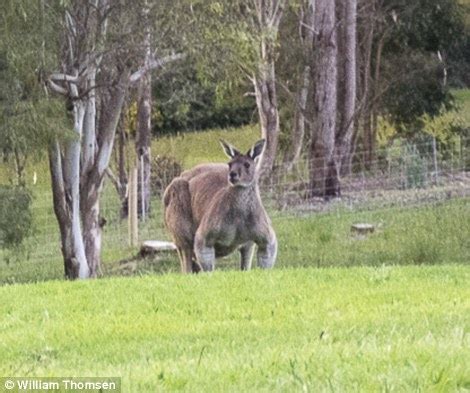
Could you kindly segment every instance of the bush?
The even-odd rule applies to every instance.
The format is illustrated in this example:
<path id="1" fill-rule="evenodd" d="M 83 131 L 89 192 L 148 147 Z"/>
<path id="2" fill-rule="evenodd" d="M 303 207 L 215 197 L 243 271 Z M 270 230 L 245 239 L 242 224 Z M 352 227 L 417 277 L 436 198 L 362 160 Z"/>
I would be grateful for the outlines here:
<path id="1" fill-rule="evenodd" d="M 32 219 L 31 204 L 32 198 L 30 192 L 26 189 L 22 187 L 4 186 L 0 186 L 0 248 L 9 249 L 17 248 L 21 246 L 25 238 L 29 236 L 32 232 Z"/>
<path id="2" fill-rule="evenodd" d="M 151 176 L 152 194 L 162 196 L 164 191 L 173 179 L 181 174 L 182 170 L 182 165 L 174 158 L 170 156 L 161 156 L 159 155 L 152 161 Z"/>

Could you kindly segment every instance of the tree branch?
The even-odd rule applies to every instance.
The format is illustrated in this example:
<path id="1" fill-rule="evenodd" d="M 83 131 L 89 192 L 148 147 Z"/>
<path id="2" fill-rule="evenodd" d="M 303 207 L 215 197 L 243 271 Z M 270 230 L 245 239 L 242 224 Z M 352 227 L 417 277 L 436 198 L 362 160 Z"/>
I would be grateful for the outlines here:
<path id="1" fill-rule="evenodd" d="M 46 85 L 50 87 L 53 92 L 64 95 L 68 95 L 68 90 L 62 87 L 55 83 L 50 79 L 49 78 L 46 82 Z"/>
<path id="2" fill-rule="evenodd" d="M 61 81 L 75 83 L 79 83 L 80 79 L 79 77 L 66 74 L 62 73 L 54 73 L 49 76 L 50 81 L 51 80 L 53 80 L 59 82 Z"/>
<path id="3" fill-rule="evenodd" d="M 171 62 L 186 58 L 186 54 L 174 54 L 162 58 L 157 60 L 150 61 L 149 64 L 143 67 L 137 71 L 132 74 L 129 79 L 129 83 L 134 83 L 140 80 L 147 72 L 155 69 L 160 68 Z"/>
<path id="4" fill-rule="evenodd" d="M 105 173 L 109 178 L 115 187 L 119 195 L 122 187 L 122 185 L 118 178 L 112 171 L 108 166 L 105 170 Z"/>

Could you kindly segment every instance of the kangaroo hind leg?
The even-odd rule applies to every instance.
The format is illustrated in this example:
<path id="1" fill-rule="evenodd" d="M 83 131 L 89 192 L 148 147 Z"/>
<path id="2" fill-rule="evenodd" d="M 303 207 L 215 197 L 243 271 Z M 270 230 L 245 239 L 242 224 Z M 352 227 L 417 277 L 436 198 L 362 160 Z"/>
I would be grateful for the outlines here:
<path id="1" fill-rule="evenodd" d="M 189 186 L 188 182 L 180 178 L 176 178 L 170 184 L 166 190 L 163 198 L 164 206 L 164 216 L 165 224 L 172 237 L 174 242 L 178 249 L 178 254 L 181 266 L 182 273 L 189 273 L 193 271 L 193 256 L 194 236 L 195 232 L 191 208 L 191 196 L 189 190 Z"/>

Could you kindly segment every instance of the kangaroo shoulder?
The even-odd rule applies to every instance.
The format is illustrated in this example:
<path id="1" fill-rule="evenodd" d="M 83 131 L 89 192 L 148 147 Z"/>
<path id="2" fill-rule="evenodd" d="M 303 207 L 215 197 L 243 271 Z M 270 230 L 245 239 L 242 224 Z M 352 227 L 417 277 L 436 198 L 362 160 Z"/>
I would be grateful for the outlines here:
<path id="1" fill-rule="evenodd" d="M 180 177 L 176 177 L 178 178 L 173 179 L 169 186 L 166 189 L 163 196 L 163 202 L 165 207 L 169 207 L 168 206 L 174 198 L 182 199 L 180 198 L 186 199 L 190 199 L 189 186 L 189 182 L 184 179 Z"/>

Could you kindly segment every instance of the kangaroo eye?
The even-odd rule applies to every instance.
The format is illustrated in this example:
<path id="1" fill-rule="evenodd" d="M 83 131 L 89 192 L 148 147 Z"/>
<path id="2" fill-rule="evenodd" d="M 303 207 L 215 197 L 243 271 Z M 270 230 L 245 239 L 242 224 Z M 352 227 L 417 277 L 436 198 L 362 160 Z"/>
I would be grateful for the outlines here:
<path id="1" fill-rule="evenodd" d="M 244 163 L 244 165 L 246 169 L 250 168 L 250 163 Z"/>

